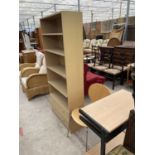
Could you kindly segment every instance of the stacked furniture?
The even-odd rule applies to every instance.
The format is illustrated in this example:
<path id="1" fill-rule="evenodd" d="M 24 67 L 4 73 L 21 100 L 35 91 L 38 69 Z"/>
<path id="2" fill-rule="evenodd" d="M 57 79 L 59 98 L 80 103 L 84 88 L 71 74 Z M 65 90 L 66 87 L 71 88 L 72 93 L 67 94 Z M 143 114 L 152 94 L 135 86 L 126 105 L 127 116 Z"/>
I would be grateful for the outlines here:
<path id="1" fill-rule="evenodd" d="M 90 41 L 89 39 L 85 39 L 83 44 L 84 52 L 85 58 L 84 56 L 84 61 L 87 63 L 93 62 L 95 63 L 98 59 L 99 61 L 100 56 L 100 52 L 99 48 L 102 47 L 112 46 L 113 47 L 117 45 L 121 45 L 121 41 L 117 38 L 112 38 L 110 39 L 105 39 L 107 40 L 99 39 L 97 40 L 93 39 Z"/>
<path id="2" fill-rule="evenodd" d="M 92 40 L 88 39 L 84 39 L 83 44 L 83 48 L 84 54 L 91 54 L 93 52 L 92 47 L 95 46 L 97 47 L 102 46 L 107 46 L 109 43 L 110 45 L 109 41 L 114 38 L 116 38 L 113 40 L 121 43 L 122 41 L 122 39 L 124 31 L 124 27 L 123 27 L 119 29 L 113 29 L 110 33 L 109 31 L 109 35 L 108 39 L 102 39 L 101 40 L 101 36 L 96 38 L 100 38 L 100 39 L 90 39 Z"/>
<path id="3" fill-rule="evenodd" d="M 118 45 L 114 47 L 110 46 L 104 47 L 99 47 L 100 51 L 100 54 L 99 63 L 88 64 L 89 67 L 91 67 L 91 69 L 96 71 L 102 72 L 103 75 L 109 79 L 112 79 L 113 82 L 112 87 L 114 90 L 115 84 L 115 82 L 118 77 L 120 79 L 120 83 L 123 84 L 124 79 L 126 72 L 127 74 L 130 67 L 130 64 L 134 63 L 135 59 L 135 48 L 133 44 L 128 42 L 126 44 L 126 42 L 122 44 L 124 45 Z M 115 43 L 117 43 L 116 41 Z"/>
<path id="4" fill-rule="evenodd" d="M 80 127 L 71 119 L 71 112 L 75 109 L 83 106 L 84 101 L 83 72 L 83 62 L 82 39 L 83 36 L 82 31 L 82 14 L 79 12 L 62 11 L 62 12 L 49 16 L 45 17 L 40 20 L 41 24 L 41 28 L 43 40 L 43 45 L 45 53 L 47 65 L 48 79 L 49 88 L 50 92 L 49 100 L 52 106 L 52 109 L 65 126 L 67 128 L 72 132 L 76 131 Z"/>

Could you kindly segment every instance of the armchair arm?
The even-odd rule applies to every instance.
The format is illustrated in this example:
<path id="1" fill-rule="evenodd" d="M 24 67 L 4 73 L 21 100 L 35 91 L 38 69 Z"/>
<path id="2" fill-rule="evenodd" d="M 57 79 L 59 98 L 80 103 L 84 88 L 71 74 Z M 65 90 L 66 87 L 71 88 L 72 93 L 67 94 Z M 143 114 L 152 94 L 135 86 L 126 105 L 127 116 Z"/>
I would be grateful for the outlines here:
<path id="1" fill-rule="evenodd" d="M 24 63 L 19 65 L 19 69 L 20 71 L 25 68 L 28 67 L 35 67 L 35 63 Z"/>
<path id="2" fill-rule="evenodd" d="M 41 74 L 38 73 L 30 75 L 28 79 L 27 80 L 26 85 L 28 89 L 31 88 L 32 88 L 44 85 L 48 85 L 47 74 Z"/>
<path id="3" fill-rule="evenodd" d="M 21 77 L 27 77 L 32 74 L 37 73 L 39 72 L 39 68 L 29 67 L 27 67 L 22 70 L 21 71 Z"/>

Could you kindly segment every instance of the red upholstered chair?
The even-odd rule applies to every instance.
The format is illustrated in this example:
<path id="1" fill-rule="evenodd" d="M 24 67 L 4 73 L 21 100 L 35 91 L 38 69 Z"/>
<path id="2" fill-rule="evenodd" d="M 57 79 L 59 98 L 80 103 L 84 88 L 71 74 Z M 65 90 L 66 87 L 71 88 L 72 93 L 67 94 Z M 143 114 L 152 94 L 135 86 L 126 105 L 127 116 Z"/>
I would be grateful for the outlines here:
<path id="1" fill-rule="evenodd" d="M 86 64 L 84 64 L 84 93 L 86 97 L 88 94 L 88 90 L 90 85 L 95 83 L 99 83 L 103 84 L 105 81 L 105 77 L 98 75 L 89 71 L 88 69 L 88 65 Z"/>

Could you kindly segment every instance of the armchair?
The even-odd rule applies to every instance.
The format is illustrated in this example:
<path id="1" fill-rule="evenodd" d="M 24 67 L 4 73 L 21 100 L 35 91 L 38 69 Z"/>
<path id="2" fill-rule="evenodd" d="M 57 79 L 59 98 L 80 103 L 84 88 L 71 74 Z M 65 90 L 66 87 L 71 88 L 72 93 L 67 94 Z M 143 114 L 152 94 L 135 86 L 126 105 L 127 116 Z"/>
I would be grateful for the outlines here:
<path id="1" fill-rule="evenodd" d="M 105 77 L 95 74 L 89 71 L 88 70 L 88 65 L 86 64 L 84 64 L 84 95 L 87 96 L 88 94 L 88 90 L 90 85 L 95 83 L 99 83 L 103 84 L 105 81 Z"/>
<path id="2" fill-rule="evenodd" d="M 42 64 L 43 59 L 44 55 L 43 53 L 37 50 L 33 50 L 35 51 L 36 58 L 36 62 L 34 63 L 24 63 L 19 65 L 19 69 L 21 72 L 24 68 L 31 67 L 39 68 Z"/>
<path id="3" fill-rule="evenodd" d="M 26 68 L 23 70 L 22 71 L 22 76 L 21 81 L 23 92 L 25 92 L 28 99 L 29 100 L 33 97 L 37 95 L 46 94 L 49 92 L 48 86 L 47 73 L 45 62 L 45 56 L 43 60 L 43 65 L 39 68 L 41 69 L 35 68 Z"/>

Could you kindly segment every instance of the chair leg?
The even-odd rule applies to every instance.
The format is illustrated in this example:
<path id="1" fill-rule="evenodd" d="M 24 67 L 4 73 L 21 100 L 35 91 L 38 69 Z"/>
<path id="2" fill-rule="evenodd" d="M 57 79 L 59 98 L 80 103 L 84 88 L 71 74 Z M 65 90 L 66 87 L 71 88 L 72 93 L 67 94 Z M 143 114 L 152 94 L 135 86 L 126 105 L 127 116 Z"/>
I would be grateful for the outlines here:
<path id="1" fill-rule="evenodd" d="M 124 72 L 122 72 L 121 77 L 120 84 L 123 85 L 124 81 Z"/>
<path id="2" fill-rule="evenodd" d="M 69 134 L 70 132 L 68 127 L 67 133 L 67 137 L 69 137 Z"/>
<path id="3" fill-rule="evenodd" d="M 70 126 L 71 116 L 69 113 L 69 120 L 67 132 L 67 137 L 69 137 L 70 130 Z"/>
<path id="4" fill-rule="evenodd" d="M 88 149 L 88 127 L 86 127 L 86 153 Z"/>
<path id="5" fill-rule="evenodd" d="M 113 77 L 112 89 L 114 90 L 115 84 L 115 77 Z"/>

